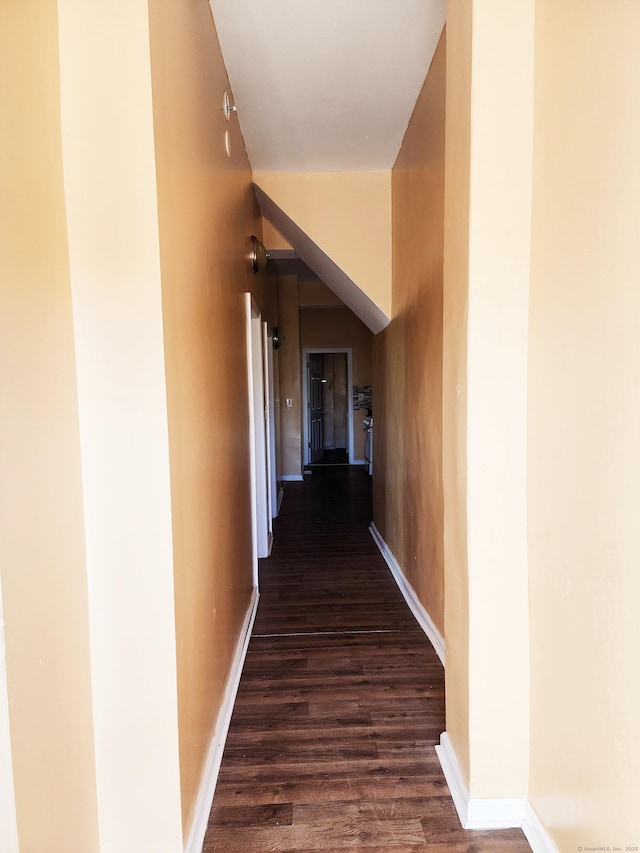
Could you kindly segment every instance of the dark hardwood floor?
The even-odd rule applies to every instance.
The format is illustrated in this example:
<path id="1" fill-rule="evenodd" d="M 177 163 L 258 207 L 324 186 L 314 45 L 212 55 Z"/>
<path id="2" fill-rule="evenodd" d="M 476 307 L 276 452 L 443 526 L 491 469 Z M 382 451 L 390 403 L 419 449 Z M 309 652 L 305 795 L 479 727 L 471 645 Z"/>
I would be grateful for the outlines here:
<path id="1" fill-rule="evenodd" d="M 260 564 L 260 602 L 225 749 L 203 851 L 238 853 L 337 851 L 408 853 L 531 853 L 522 831 L 478 832 L 462 830 L 434 749 L 445 726 L 443 669 L 433 649 L 412 616 L 368 531 L 371 516 L 369 479 L 361 468 L 318 468 L 301 483 L 287 483 L 281 514 L 276 523 L 273 555 Z"/>

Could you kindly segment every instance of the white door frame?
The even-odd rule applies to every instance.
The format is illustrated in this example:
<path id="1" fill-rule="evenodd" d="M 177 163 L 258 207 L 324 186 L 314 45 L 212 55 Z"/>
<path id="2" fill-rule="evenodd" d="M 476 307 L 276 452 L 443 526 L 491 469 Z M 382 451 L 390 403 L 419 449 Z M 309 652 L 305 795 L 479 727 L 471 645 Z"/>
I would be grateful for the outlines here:
<path id="1" fill-rule="evenodd" d="M 347 393 L 348 447 L 348 455 L 349 463 L 353 465 L 354 455 L 353 403 L 352 356 L 352 348 L 322 347 L 304 347 L 302 351 L 302 391 L 303 413 L 303 465 L 309 465 L 309 427 L 308 408 L 309 404 L 308 391 L 307 357 L 310 353 L 333 354 L 343 353 L 347 355 Z"/>
<path id="2" fill-rule="evenodd" d="M 278 504 L 276 466 L 275 401 L 273 342 L 272 332 L 265 321 L 263 327 L 264 381 L 265 387 L 267 443 L 267 475 L 269 498 L 269 514 L 270 520 L 278 516 Z"/>
<path id="3" fill-rule="evenodd" d="M 251 490 L 253 561 L 254 586 L 258 589 L 258 559 L 269 556 L 272 544 L 272 520 L 269 508 L 270 500 L 270 492 L 267 479 L 267 425 L 264 386 L 265 370 L 264 366 L 263 335 L 261 313 L 250 293 L 245 293 L 247 359 L 248 373 L 250 439 L 249 446 Z"/>

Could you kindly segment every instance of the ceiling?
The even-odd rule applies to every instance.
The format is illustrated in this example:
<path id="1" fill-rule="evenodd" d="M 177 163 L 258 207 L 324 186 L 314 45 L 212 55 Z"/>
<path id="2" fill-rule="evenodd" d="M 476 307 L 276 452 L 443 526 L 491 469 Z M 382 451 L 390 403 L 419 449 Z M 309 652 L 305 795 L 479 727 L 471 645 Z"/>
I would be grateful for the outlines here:
<path id="1" fill-rule="evenodd" d="M 388 170 L 393 166 L 418 95 L 422 87 L 444 25 L 447 0 L 249 0 L 209 0 L 211 6 L 249 158 L 254 171 L 301 172 Z"/>

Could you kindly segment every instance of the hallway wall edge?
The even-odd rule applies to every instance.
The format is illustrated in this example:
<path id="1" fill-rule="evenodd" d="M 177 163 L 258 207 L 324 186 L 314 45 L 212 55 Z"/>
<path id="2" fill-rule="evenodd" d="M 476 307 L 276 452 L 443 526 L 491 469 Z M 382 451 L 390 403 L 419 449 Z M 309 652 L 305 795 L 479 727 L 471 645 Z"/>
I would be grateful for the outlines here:
<path id="1" fill-rule="evenodd" d="M 432 645 L 444 668 L 445 666 L 445 641 L 429 614 L 420 601 L 412 586 L 408 581 L 396 559 L 374 523 L 370 524 L 369 530 L 381 554 L 388 566 L 407 604 Z"/>
<path id="2" fill-rule="evenodd" d="M 251 599 L 239 637 L 228 680 L 223 704 L 220 710 L 212 736 L 194 812 L 194 816 L 183 853 L 201 853 L 213 800 L 221 763 L 244 663 L 258 606 L 259 596 L 258 588 L 254 586 Z"/>

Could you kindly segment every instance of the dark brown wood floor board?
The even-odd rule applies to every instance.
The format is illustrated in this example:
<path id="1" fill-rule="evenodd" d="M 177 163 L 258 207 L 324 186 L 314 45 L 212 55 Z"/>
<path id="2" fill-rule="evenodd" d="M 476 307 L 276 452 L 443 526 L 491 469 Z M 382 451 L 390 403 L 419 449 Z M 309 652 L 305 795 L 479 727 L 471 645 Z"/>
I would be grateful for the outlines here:
<path id="1" fill-rule="evenodd" d="M 384 744 L 424 742 L 432 747 L 432 740 L 428 735 L 439 727 L 439 723 L 431 726 L 424 724 L 418 729 L 409 725 L 387 725 L 373 726 L 367 716 L 363 716 L 354 724 L 353 720 L 345 720 L 322 725 L 323 721 L 308 719 L 302 721 L 302 725 L 294 725 L 269 728 L 258 733 L 248 727 L 235 727 L 236 731 L 227 741 L 227 748 L 240 749 L 257 741 L 265 747 L 289 742 L 300 745 L 303 750 L 306 743 L 317 744 L 320 740 L 333 744 L 350 742 L 355 743 L 364 741 Z"/>
<path id="2" fill-rule="evenodd" d="M 377 799 L 393 801 L 397 797 L 412 798 L 444 797 L 448 795 L 448 789 L 440 772 L 434 772 L 431 776 L 424 774 L 419 777 L 408 777 L 385 774 L 372 780 L 371 777 L 352 777 L 342 780 L 335 780 L 331 785 L 317 779 L 299 780 L 268 784 L 219 782 L 216 791 L 216 803 L 220 805 L 252 805 L 289 803 L 310 804 L 341 802 L 361 802 L 373 796 Z"/>
<path id="3" fill-rule="evenodd" d="M 367 649 L 367 653 L 374 654 L 376 649 L 382 649 L 388 654 L 390 649 L 397 647 L 399 655 L 409 653 L 409 643 L 424 644 L 424 634 L 416 627 L 411 626 L 401 631 L 385 629 L 375 633 L 352 629 L 341 632 L 302 632 L 298 634 L 277 634 L 271 631 L 261 634 L 255 630 L 250 642 L 248 651 L 249 655 L 254 651 L 270 652 L 274 654 L 293 650 L 308 651 L 313 649 L 350 648 L 359 648 Z M 419 647 L 414 647 L 414 654 L 419 653 Z M 433 664 L 437 660 L 433 651 Z M 443 678 L 443 671 L 440 665 L 440 671 Z"/>
<path id="4" fill-rule="evenodd" d="M 230 766 L 259 767 L 263 765 L 270 765 L 274 762 L 292 764 L 306 764 L 313 763 L 320 768 L 327 763 L 335 764 L 345 760 L 350 761 L 354 759 L 370 759 L 379 760 L 378 744 L 366 738 L 350 738 L 319 743 L 317 739 L 311 742 L 290 738 L 268 743 L 262 743 L 258 747 L 254 742 L 249 751 L 243 746 L 238 747 L 230 746 L 225 751 L 225 758 Z"/>
<path id="5" fill-rule="evenodd" d="M 354 617 L 347 607 L 322 616 L 312 612 L 302 612 L 296 615 L 292 614 L 283 614 L 269 621 L 270 631 L 266 631 L 264 620 L 256 620 L 256 631 L 262 634 L 278 632 L 282 634 L 299 633 L 314 633 L 335 631 L 344 632 L 354 629 Z M 359 620 L 357 627 L 362 631 L 374 632 L 387 629 L 389 622 L 389 612 L 377 613 L 373 611 L 367 614 L 366 620 Z"/>
<path id="6" fill-rule="evenodd" d="M 228 738 L 228 747 L 235 747 L 254 743 L 257 738 L 262 744 L 267 744 L 278 738 L 301 742 L 328 739 L 335 740 L 338 735 L 333 733 L 339 732 L 344 739 L 350 738 L 357 739 L 358 732 L 365 733 L 374 739 L 379 739 L 384 736 L 385 731 L 395 731 L 392 727 L 385 729 L 384 724 L 377 729 L 378 735 L 372 734 L 372 724 L 369 714 L 360 714 L 342 718 L 336 718 L 330 726 L 323 720 L 314 720 L 310 718 L 299 719 L 288 724 L 282 721 L 276 721 L 271 724 L 267 721 L 263 727 L 260 735 L 255 734 L 255 727 L 241 721 L 234 721 L 235 732 L 232 738 Z"/>
<path id="7" fill-rule="evenodd" d="M 268 706 L 257 707 L 248 703 L 236 703 L 233 713 L 229 737 L 232 737 L 237 726 L 242 726 L 243 721 L 254 729 L 262 730 L 268 721 L 279 722 L 285 726 L 288 720 L 309 716 L 309 703 L 305 702 L 285 703 L 273 703 Z"/>
<path id="8" fill-rule="evenodd" d="M 363 685 L 354 684 L 312 685 L 306 684 L 298 686 L 279 685 L 275 683 L 268 689 L 255 689 L 243 686 L 238 693 L 238 701 L 249 701 L 253 704 L 270 704 L 275 701 L 279 703 L 323 701 L 330 695 L 335 699 L 343 701 L 357 701 L 363 697 Z M 427 688 L 419 686 L 404 685 L 400 687 L 389 684 L 380 683 L 374 694 L 373 690 L 367 694 L 375 698 L 396 699 L 399 703 L 407 699 L 426 697 Z"/>
<path id="9" fill-rule="evenodd" d="M 293 804 L 289 802 L 277 804 L 278 803 L 227 806 L 219 804 L 212 809 L 210 820 L 220 827 L 239 826 L 291 825 L 293 821 Z"/>
<path id="10" fill-rule="evenodd" d="M 272 660 L 274 651 L 280 656 L 303 656 L 313 651 L 326 653 L 334 649 L 336 654 L 355 655 L 371 658 L 380 657 L 394 658 L 400 660 L 409 657 L 413 657 L 423 661 L 425 666 L 437 668 L 441 678 L 444 674 L 442 666 L 431 648 L 417 645 L 423 641 L 423 633 L 418 629 L 412 631 L 411 626 L 409 630 L 398 631 L 393 628 L 375 631 L 356 630 L 352 629 L 342 632 L 308 632 L 302 635 L 298 634 L 285 635 L 272 633 L 259 635 L 255 632 L 250 641 L 247 656 L 254 655 L 268 657 Z"/>
<path id="11" fill-rule="evenodd" d="M 270 737 L 254 738 L 245 737 L 227 744 L 226 757 L 230 763 L 241 762 L 256 765 L 270 761 L 275 754 L 279 761 L 298 762 L 307 762 L 312 758 L 318 762 L 333 760 L 337 757 L 373 757 L 377 758 L 410 756 L 415 759 L 424 756 L 426 761 L 432 756 L 427 752 L 433 748 L 430 741 L 417 738 L 406 730 L 389 730 L 384 733 L 373 732 L 365 727 L 341 731 L 340 736 L 329 736 L 317 730 L 309 733 L 299 731 L 282 733 L 278 732 Z"/>
<path id="12" fill-rule="evenodd" d="M 247 656 L 242 676 L 251 682 L 265 676 L 276 678 L 280 675 L 316 678 L 334 671 L 338 676 L 356 668 L 368 672 L 373 676 L 385 676 L 393 679 L 405 675 L 410 675 L 432 685 L 434 689 L 442 685 L 442 668 L 428 662 L 421 656 L 400 653 L 395 655 L 384 652 L 370 654 L 365 650 L 359 651 L 357 647 L 350 649 L 333 645 L 333 647 L 316 649 L 307 649 L 294 652 L 283 650 L 276 655 L 272 651 L 259 654 L 251 651 Z"/>
<path id="13" fill-rule="evenodd" d="M 220 770 L 204 848 L 205 853 L 263 853 L 276 850 L 285 853 L 429 853 L 530 853 L 527 841 L 519 830 L 487 833 L 462 830 L 434 748 L 445 726 L 444 671 L 436 654 L 401 595 L 368 530 L 371 514 L 369 479 L 358 469 L 321 470 L 301 483 L 288 483 L 280 517 L 276 520 L 273 556 L 260 562 L 260 601 Z"/>
<path id="14" fill-rule="evenodd" d="M 397 796 L 392 799 L 352 800 L 331 803 L 293 804 L 293 822 L 297 824 L 314 824 L 330 818 L 332 814 L 338 814 L 342 820 L 363 820 L 370 823 L 378 821 L 395 820 L 424 820 L 428 813 L 430 821 L 445 815 L 450 818 L 456 817 L 455 808 L 449 796 L 443 795 L 434 797 L 407 797 Z"/>
<path id="15" fill-rule="evenodd" d="M 468 830 L 459 830 L 454 834 L 450 834 L 447 840 L 439 842 L 428 841 L 424 849 L 426 853 L 531 853 L 531 849 L 522 831 L 518 830 L 503 830 L 500 834 L 488 833 L 484 831 L 473 832 Z M 431 829 L 429 828 L 424 830 L 426 838 L 431 838 Z"/>
<path id="16" fill-rule="evenodd" d="M 242 685 L 243 692 L 308 689 L 319 690 L 350 688 L 368 697 L 374 697 L 382 690 L 385 694 L 389 692 L 395 694 L 401 692 L 411 696 L 417 689 L 421 692 L 432 691 L 437 689 L 425 674 L 417 678 L 415 671 L 400 666 L 395 667 L 371 668 L 364 673 L 362 666 L 352 667 L 352 671 L 344 667 L 332 673 L 329 669 L 321 670 L 291 671 L 286 668 L 281 674 L 274 670 L 262 676 L 248 676 Z M 337 698 L 337 692 L 332 698 Z"/>
<path id="17" fill-rule="evenodd" d="M 223 850 L 227 853 L 247 853 L 251 851 L 285 851 L 300 850 L 309 851 L 324 850 L 327 845 L 336 850 L 361 850 L 363 845 L 375 845 L 379 851 L 387 847 L 392 848 L 402 844 L 408 845 L 424 843 L 424 832 L 420 820 L 393 820 L 379 821 L 374 825 L 366 822 L 342 820 L 338 814 L 333 819 L 328 817 L 311 825 L 296 824 L 292 826 L 272 827 L 217 827 L 216 842 L 224 846 L 208 847 L 205 839 L 204 851 Z"/>
<path id="18" fill-rule="evenodd" d="M 238 766 L 224 759 L 224 767 L 220 771 L 220 781 L 225 784 L 249 782 L 253 784 L 269 784 L 285 782 L 289 779 L 304 781 L 348 780 L 352 776 L 376 780 L 384 776 L 414 778 L 419 781 L 427 775 L 432 775 L 440 771 L 440 765 L 434 751 L 432 758 L 430 754 L 417 760 L 406 758 L 390 758 L 383 761 L 379 760 L 355 758 L 321 764 L 317 762 L 299 763 L 273 762 L 268 765 L 256 766 L 247 761 Z"/>
<path id="19" fill-rule="evenodd" d="M 304 743 L 317 741 L 337 743 L 350 740 L 355 743 L 364 740 L 374 742 L 411 741 L 430 741 L 431 732 L 437 732 L 441 724 L 439 720 L 428 721 L 422 718 L 417 721 L 409 717 L 399 721 L 387 719 L 375 724 L 371 720 L 371 714 L 368 712 L 344 717 L 301 717 L 288 720 L 274 720 L 272 725 L 261 727 L 261 732 L 256 732 L 249 719 L 234 721 L 234 731 L 227 739 L 228 749 L 257 741 L 265 745 L 290 741 Z"/>
<path id="20" fill-rule="evenodd" d="M 396 629 L 413 623 L 414 618 L 410 611 L 399 601 L 389 601 L 381 600 L 382 592 L 375 594 L 376 590 L 371 590 L 355 604 L 350 595 L 346 594 L 341 597 L 327 597 L 325 601 L 319 597 L 312 601 L 304 599 L 296 603 L 290 602 L 283 603 L 274 602 L 269 605 L 265 604 L 259 612 L 259 620 L 264 621 L 289 622 L 296 618 L 312 620 L 319 625 L 330 624 L 332 615 L 338 614 L 343 618 L 347 616 L 353 629 L 368 630 L 374 616 L 377 623 L 386 616 L 387 627 Z"/>
<path id="21" fill-rule="evenodd" d="M 303 701 L 294 703 L 278 702 L 255 704 L 248 702 L 239 703 L 234 710 L 232 726 L 236 721 L 251 725 L 255 721 L 255 727 L 259 729 L 269 722 L 286 725 L 293 719 L 292 726 L 298 725 L 295 721 L 304 717 L 303 725 L 307 725 L 306 720 L 348 719 L 350 715 L 369 715 L 374 725 L 391 724 L 401 724 L 408 720 L 415 719 L 420 726 L 425 721 L 430 726 L 437 723 L 444 724 L 444 698 L 441 692 L 430 691 L 428 696 L 415 699 L 404 698 L 401 709 L 396 708 L 388 699 L 380 700 L 369 698 L 365 704 L 361 698 L 346 702 L 328 698 L 324 696 L 319 700 L 311 703 Z"/>
<path id="22" fill-rule="evenodd" d="M 332 724 L 338 727 L 349 724 L 349 720 L 355 720 L 357 725 L 361 724 L 362 718 L 366 715 L 370 725 L 378 727 L 407 725 L 413 720 L 417 726 L 437 727 L 443 725 L 444 697 L 440 695 L 436 697 L 431 695 L 417 700 L 405 699 L 401 713 L 387 702 L 371 701 L 365 703 L 361 700 L 346 702 L 338 702 L 326 699 L 318 702 L 278 703 L 256 705 L 248 702 L 237 708 L 233 716 L 232 724 L 239 732 L 247 728 L 266 730 L 276 727 L 306 728 Z"/>
<path id="23" fill-rule="evenodd" d="M 391 853 L 423 853 L 430 848 L 426 847 L 423 843 L 416 845 L 395 844 L 391 847 L 372 847 L 368 846 L 364 847 L 361 845 L 353 849 L 357 849 L 358 853 L 382 853 L 387 850 Z M 221 846 L 208 846 L 203 849 L 203 853 L 229 853 L 233 853 L 233 850 Z M 321 848 L 315 848 L 322 851 L 322 853 L 344 853 L 345 848 L 329 846 L 325 843 Z M 287 847 L 284 853 L 310 853 L 309 847 L 297 848 Z M 260 851 L 268 850 L 268 848 L 259 848 Z M 500 853 L 503 853 L 504 849 L 502 847 Z"/>

